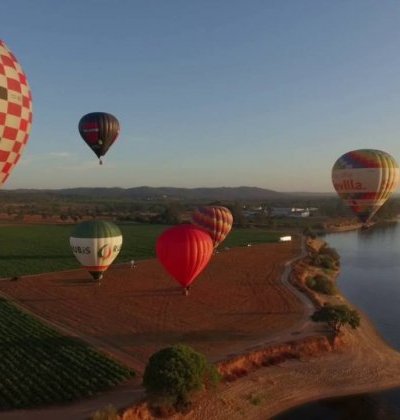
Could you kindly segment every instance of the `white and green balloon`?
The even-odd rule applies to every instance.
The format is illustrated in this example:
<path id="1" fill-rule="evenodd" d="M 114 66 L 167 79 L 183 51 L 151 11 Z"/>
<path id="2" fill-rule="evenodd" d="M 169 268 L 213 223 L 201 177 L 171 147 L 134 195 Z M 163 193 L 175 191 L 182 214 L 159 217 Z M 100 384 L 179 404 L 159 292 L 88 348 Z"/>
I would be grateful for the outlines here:
<path id="1" fill-rule="evenodd" d="M 95 220 L 93 221 L 86 221 L 77 225 L 71 235 L 70 240 L 72 251 L 77 259 L 89 272 L 95 280 L 102 280 L 103 274 L 117 257 L 122 246 L 123 240 L 122 234 L 118 226 L 113 223 L 106 221 Z"/>

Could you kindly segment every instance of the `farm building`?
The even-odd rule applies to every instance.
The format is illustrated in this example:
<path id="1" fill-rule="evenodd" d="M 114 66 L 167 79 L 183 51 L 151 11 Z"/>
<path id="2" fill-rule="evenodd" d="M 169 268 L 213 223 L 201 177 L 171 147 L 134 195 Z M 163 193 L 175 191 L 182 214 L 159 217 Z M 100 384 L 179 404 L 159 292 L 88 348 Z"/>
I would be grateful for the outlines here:
<path id="1" fill-rule="evenodd" d="M 271 208 L 270 212 L 270 216 L 273 217 L 308 217 L 310 216 L 310 212 L 308 208 L 304 209 L 305 208 Z"/>

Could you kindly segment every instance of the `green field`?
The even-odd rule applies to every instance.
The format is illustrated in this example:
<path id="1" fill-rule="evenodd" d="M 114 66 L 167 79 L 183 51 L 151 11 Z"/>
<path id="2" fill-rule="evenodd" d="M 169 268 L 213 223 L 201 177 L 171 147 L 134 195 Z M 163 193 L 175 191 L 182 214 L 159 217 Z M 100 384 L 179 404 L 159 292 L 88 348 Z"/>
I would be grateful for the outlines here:
<path id="1" fill-rule="evenodd" d="M 23 312 L 7 301 L 0 298 L 0 409 L 26 408 L 35 406 L 66 402 L 93 395 L 98 392 L 110 389 L 128 378 L 134 376 L 133 372 L 91 348 L 79 340 L 62 335 Z"/>
<path id="2" fill-rule="evenodd" d="M 74 226 L 70 225 L 2 225 L 0 229 L 0 278 L 79 268 L 80 266 L 70 250 L 69 238 Z M 156 239 L 168 226 L 144 224 L 119 224 L 123 234 L 124 242 L 121 252 L 115 263 L 125 262 L 133 259 L 137 260 L 155 257 L 155 247 Z M 250 229 L 233 229 L 222 246 L 233 247 L 266 242 L 276 242 L 281 234 L 270 232 L 264 229 L 248 228 Z"/>

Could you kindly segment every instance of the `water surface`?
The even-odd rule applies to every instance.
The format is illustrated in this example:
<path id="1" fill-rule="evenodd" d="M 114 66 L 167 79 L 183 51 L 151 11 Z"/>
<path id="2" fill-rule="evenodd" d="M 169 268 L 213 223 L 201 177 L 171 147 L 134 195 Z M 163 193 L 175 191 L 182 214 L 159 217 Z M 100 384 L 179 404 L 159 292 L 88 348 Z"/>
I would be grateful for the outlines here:
<path id="1" fill-rule="evenodd" d="M 400 224 L 392 224 L 379 227 L 374 227 L 365 231 L 358 231 L 330 234 L 324 238 L 330 246 L 336 248 L 341 256 L 341 273 L 338 279 L 338 284 L 341 291 L 347 298 L 367 314 L 387 342 L 400 352 Z M 327 420 L 363 419 L 370 420 L 385 420 L 400 419 L 400 389 L 380 393 L 327 400 L 309 404 L 294 409 L 275 418 L 281 420 L 305 419 L 310 420 L 322 419 Z"/>

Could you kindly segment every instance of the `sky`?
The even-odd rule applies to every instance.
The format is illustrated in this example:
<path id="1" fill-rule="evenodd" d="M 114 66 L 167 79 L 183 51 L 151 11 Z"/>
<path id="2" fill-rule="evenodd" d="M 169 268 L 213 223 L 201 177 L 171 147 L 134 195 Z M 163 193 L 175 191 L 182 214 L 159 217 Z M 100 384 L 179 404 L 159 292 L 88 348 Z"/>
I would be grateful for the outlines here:
<path id="1" fill-rule="evenodd" d="M 18 58 L 29 80 L 33 97 L 33 124 L 28 145 L 4 188 L 133 187 L 144 185 L 186 187 L 253 186 L 288 192 L 297 191 L 332 192 L 331 168 L 338 157 L 351 150 L 365 148 L 383 149 L 400 162 L 400 1 L 368 0 L 90 0 L 0 0 L 0 37 Z M 78 134 L 78 122 L 84 114 L 97 111 L 109 112 L 117 117 L 122 130 L 100 166 L 96 157 Z"/>

